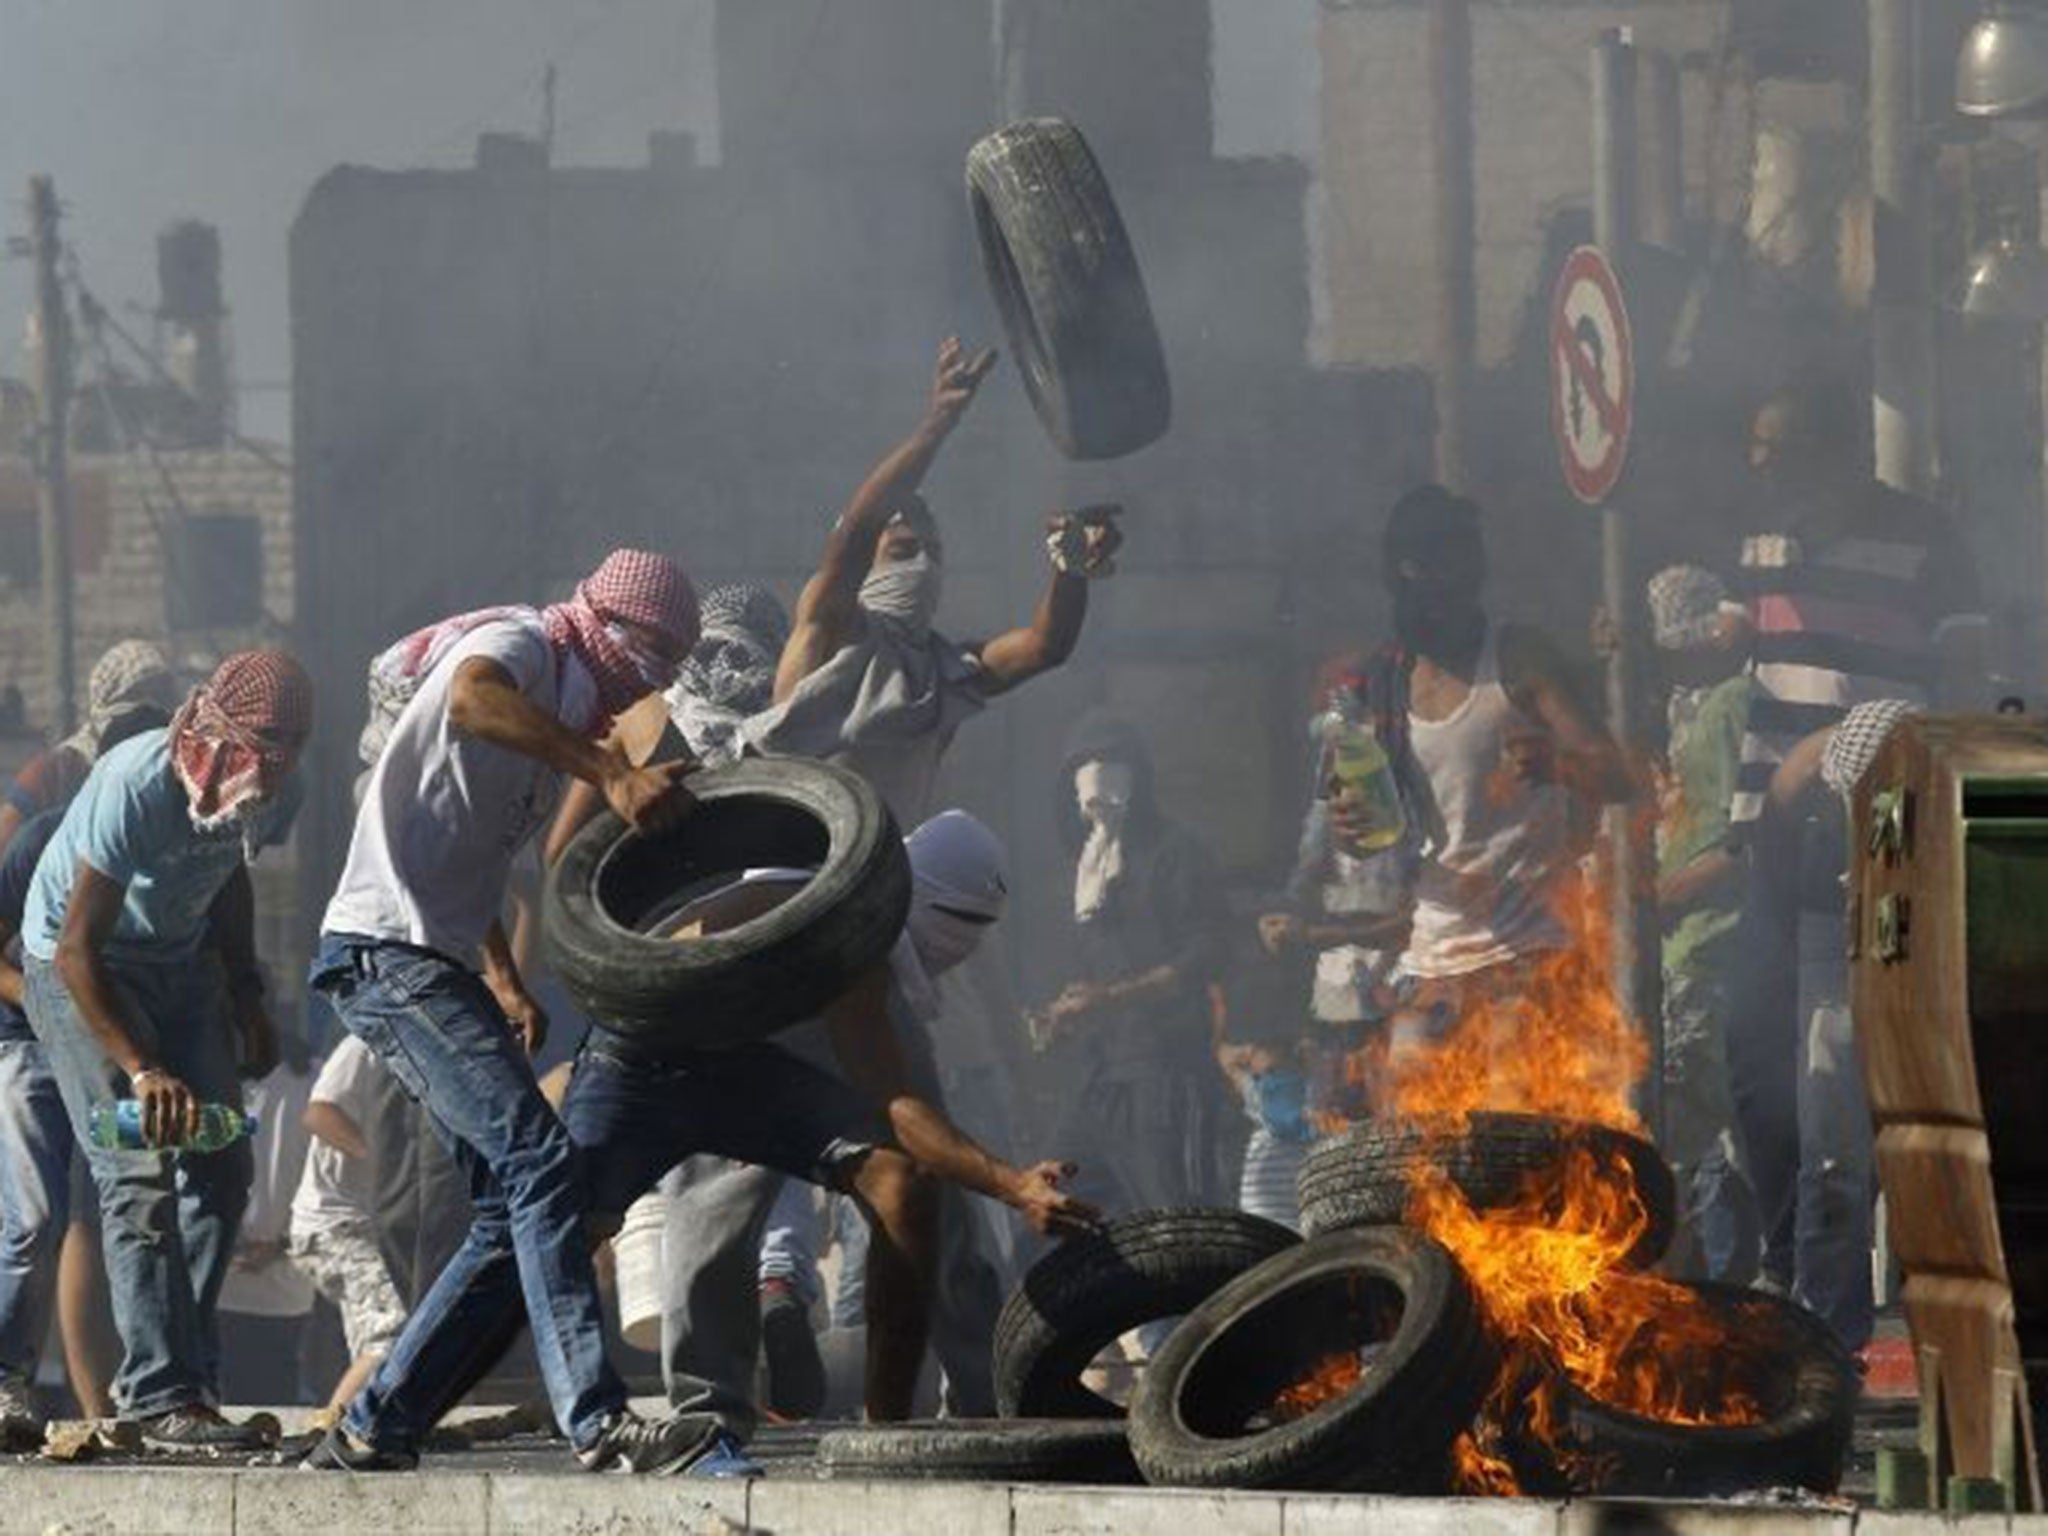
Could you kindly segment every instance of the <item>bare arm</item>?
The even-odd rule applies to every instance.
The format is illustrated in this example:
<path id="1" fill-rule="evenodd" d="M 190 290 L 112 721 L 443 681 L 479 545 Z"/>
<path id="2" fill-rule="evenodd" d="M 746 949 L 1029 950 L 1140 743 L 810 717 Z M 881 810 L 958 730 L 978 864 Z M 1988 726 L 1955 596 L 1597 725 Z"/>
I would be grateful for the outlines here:
<path id="1" fill-rule="evenodd" d="M 629 762 L 639 766 L 649 764 L 668 722 L 666 702 L 660 695 L 650 695 L 615 721 L 611 732 L 600 745 L 600 750 L 621 750 Z M 579 779 L 570 779 L 543 846 L 543 867 L 552 868 L 578 831 L 605 808 L 605 796 L 598 787 Z"/>
<path id="2" fill-rule="evenodd" d="M 350 1157 L 367 1161 L 372 1153 L 360 1129 L 348 1114 L 337 1105 L 327 1100 L 314 1099 L 309 1104 L 302 1118 L 303 1125 L 310 1134 Z"/>
<path id="3" fill-rule="evenodd" d="M 161 1069 L 147 1031 L 137 1028 L 106 968 L 102 950 L 122 911 L 126 885 L 78 862 L 55 957 L 55 970 L 73 999 L 89 1036 L 129 1078 L 141 1106 L 144 1138 L 154 1145 L 173 1143 L 196 1132 L 200 1103 L 187 1086 Z"/>
<path id="4" fill-rule="evenodd" d="M 984 643 L 979 654 L 986 692 L 999 695 L 1063 664 L 1072 654 L 1087 616 L 1089 582 L 1078 575 L 1055 573 L 1028 626 L 1002 633 Z"/>
<path id="5" fill-rule="evenodd" d="M 6 955 L 17 933 L 16 925 L 0 919 L 0 1000 L 18 1010 L 23 1009 L 23 974 L 19 966 Z"/>
<path id="6" fill-rule="evenodd" d="M 828 535 L 820 566 L 805 587 L 794 612 L 791 634 L 778 663 L 773 699 L 781 703 L 798 684 L 859 635 L 863 621 L 857 598 L 870 570 L 880 538 L 905 499 L 916 491 L 997 358 L 992 349 L 968 357 L 957 338 L 949 338 L 941 345 L 931 394 L 924 413 L 913 432 L 872 469 Z"/>
<path id="7" fill-rule="evenodd" d="M 1555 741 L 1558 777 L 1577 797 L 1595 806 L 1633 799 L 1637 789 L 1622 752 L 1565 681 L 1565 669 L 1555 649 L 1540 635 L 1528 629 L 1514 628 L 1504 630 L 1500 654 L 1504 682 L 1518 707 L 1538 720 Z"/>
<path id="8" fill-rule="evenodd" d="M 5 852 L 23 823 L 24 818 L 19 808 L 10 801 L 0 801 L 0 856 L 4 856 Z"/>
<path id="9" fill-rule="evenodd" d="M 279 1052 L 275 1029 L 264 1004 L 262 974 L 256 953 L 253 886 L 246 863 L 238 866 L 215 899 L 209 914 L 209 940 L 224 964 L 232 1013 L 241 1036 L 242 1070 L 250 1078 L 261 1079 L 276 1066 Z"/>
<path id="10" fill-rule="evenodd" d="M 545 1011 L 526 989 L 501 920 L 494 920 L 484 938 L 481 949 L 484 981 L 506 1016 L 509 1024 L 518 1032 L 529 1055 L 537 1054 L 545 1043 L 550 1022 Z"/>
<path id="11" fill-rule="evenodd" d="M 1725 846 L 1706 851 L 1659 881 L 1656 900 L 1660 909 L 1673 918 L 1696 906 L 1730 893 L 1740 877 L 1744 867 L 1741 860 Z"/>
<path id="12" fill-rule="evenodd" d="M 637 831 L 660 831 L 674 824 L 689 810 L 689 798 L 679 781 L 689 764 L 636 768 L 618 748 L 599 745 L 575 733 L 525 697 L 508 671 L 487 657 L 470 657 L 459 664 L 450 690 L 449 718 L 457 729 L 547 765 L 599 789 L 608 805 Z"/>
<path id="13" fill-rule="evenodd" d="M 903 1150 L 937 1176 L 1018 1209 L 1041 1231 L 1083 1231 L 1099 1219 L 1091 1207 L 1057 1191 L 1049 1165 L 1023 1170 L 987 1151 L 953 1124 L 943 1111 L 911 1088 L 902 1053 L 887 1014 L 888 972 L 877 966 L 825 1010 L 824 1021 L 837 1059 L 850 1081 L 882 1108 L 893 1136 Z"/>

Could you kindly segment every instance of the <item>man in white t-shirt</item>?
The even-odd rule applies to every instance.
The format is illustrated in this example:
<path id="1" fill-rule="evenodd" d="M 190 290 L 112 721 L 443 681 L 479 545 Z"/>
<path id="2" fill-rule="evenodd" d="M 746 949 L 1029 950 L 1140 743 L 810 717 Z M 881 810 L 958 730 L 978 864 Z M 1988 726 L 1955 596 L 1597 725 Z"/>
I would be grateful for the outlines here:
<path id="1" fill-rule="evenodd" d="M 312 1141 L 291 1207 L 287 1250 L 294 1265 L 339 1312 L 352 1363 L 334 1387 L 328 1406 L 334 1411 L 345 1407 L 388 1351 L 405 1322 L 405 1309 L 380 1248 L 374 1221 L 374 1152 L 363 1129 L 373 1120 L 373 1095 L 383 1069 L 362 1039 L 347 1035 L 330 1053 L 312 1087 L 303 1122 Z"/>
<path id="2" fill-rule="evenodd" d="M 1095 1226 L 1099 1213 L 1060 1188 L 1075 1170 L 1054 1160 L 1019 1168 L 986 1150 L 954 1125 L 943 1109 L 920 1025 L 936 1014 L 935 979 L 967 958 L 999 918 L 1007 897 L 1001 844 L 983 824 L 957 809 L 933 818 L 905 840 L 914 882 L 910 915 L 894 951 L 825 1008 L 818 1020 L 756 1044 L 714 1051 L 648 1047 L 594 1031 L 579 1054 L 561 1114 L 586 1162 L 594 1230 L 615 1230 L 622 1212 L 672 1167 L 692 1155 L 717 1153 L 854 1195 L 873 1233 L 867 1259 L 867 1414 L 875 1421 L 907 1419 L 925 1345 L 937 1257 L 937 1184 L 964 1188 L 1013 1208 L 1041 1233 L 1067 1236 Z M 502 1234 L 491 1261 L 465 1270 L 459 1304 L 470 1329 L 461 1379 L 398 1381 L 408 1420 L 431 1422 L 486 1372 L 519 1331 L 518 1278 Z M 755 1418 L 743 1386 L 758 1346 L 758 1320 L 748 1305 L 721 1314 L 729 1328 L 702 1342 L 698 1376 L 680 1395 L 682 1412 L 719 1437 L 745 1434 Z M 676 915 L 677 930 L 719 932 L 771 910 L 809 878 L 804 871 L 759 871 Z M 742 1245 L 737 1254 L 751 1271 L 754 1248 Z"/>
<path id="3" fill-rule="evenodd" d="M 406 639 L 379 658 L 371 676 L 401 701 L 366 784 L 347 862 L 326 916 L 310 983 L 431 1114 L 469 1180 L 475 1217 L 465 1240 L 369 1382 L 306 1462 L 310 1469 L 393 1470 L 413 1467 L 430 1421 L 410 1416 L 402 1384 L 432 1396 L 465 1373 L 475 1328 L 463 1305 L 471 1275 L 511 1249 L 554 1417 L 584 1468 L 654 1472 L 715 1463 L 722 1446 L 687 1420 L 640 1420 L 604 1354 L 600 1305 L 584 1228 L 585 1198 L 574 1146 L 539 1091 L 528 1056 L 544 1039 L 547 1019 L 521 979 L 500 919 L 512 860 L 553 812 L 565 775 L 599 786 L 611 808 L 637 830 L 663 830 L 688 811 L 681 766 L 639 768 L 600 742 L 614 717 L 669 684 L 698 636 L 697 598 L 685 574 L 670 558 L 618 550 L 563 603 L 544 609 L 497 609 L 449 621 Z"/>

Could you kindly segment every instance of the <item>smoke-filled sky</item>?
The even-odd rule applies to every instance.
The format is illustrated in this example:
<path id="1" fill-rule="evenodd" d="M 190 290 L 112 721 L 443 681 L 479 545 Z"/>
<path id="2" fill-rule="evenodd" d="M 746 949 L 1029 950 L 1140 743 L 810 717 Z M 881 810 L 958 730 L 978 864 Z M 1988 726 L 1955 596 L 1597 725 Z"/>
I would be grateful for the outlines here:
<path id="1" fill-rule="evenodd" d="M 26 233 L 26 178 L 54 174 L 86 279 L 115 308 L 154 303 L 153 235 L 174 217 L 200 217 L 221 226 L 246 431 L 280 437 L 288 427 L 285 238 L 310 182 L 337 162 L 393 167 L 467 164 L 482 129 L 538 130 L 544 65 L 558 65 L 557 162 L 639 164 L 651 129 L 687 128 L 714 148 L 718 132 L 710 0 L 8 0 L 0 54 L 0 198 L 8 236 Z M 1313 154 L 1316 115 L 1315 0 L 1214 0 L 1219 154 Z M 21 371 L 21 322 L 30 292 L 26 262 L 0 265 L 0 375 Z M 130 311 L 122 322 L 146 338 L 148 316 Z"/>

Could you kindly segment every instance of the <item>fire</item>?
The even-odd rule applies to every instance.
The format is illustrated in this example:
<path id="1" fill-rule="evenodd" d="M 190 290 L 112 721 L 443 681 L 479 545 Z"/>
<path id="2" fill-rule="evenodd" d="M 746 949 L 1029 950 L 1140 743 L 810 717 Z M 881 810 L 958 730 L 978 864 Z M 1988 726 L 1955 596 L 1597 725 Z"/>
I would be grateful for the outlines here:
<path id="1" fill-rule="evenodd" d="M 1532 1176 L 1506 1208 L 1477 1210 L 1431 1157 L 1411 1188 L 1408 1222 L 1445 1245 L 1460 1260 L 1503 1351 L 1504 1363 L 1474 1431 L 1461 1439 L 1452 1458 L 1460 1492 L 1509 1495 L 1521 1489 L 1501 1443 L 1513 1425 L 1568 1463 L 1557 1384 L 1563 1380 L 1612 1409 L 1677 1424 L 1743 1424 L 1761 1420 L 1758 1403 L 1725 1383 L 1736 1351 L 1733 1333 L 1681 1286 L 1623 1267 L 1650 1220 L 1628 1165 L 1577 1144 L 1555 1169 Z M 1450 1140 L 1480 1111 L 1519 1112 L 1642 1133 L 1630 1095 L 1648 1066 L 1650 1048 L 1614 998 L 1605 907 L 1590 891 L 1569 915 L 1578 938 L 1571 948 L 1531 966 L 1491 995 L 1466 998 L 1456 1026 L 1444 1042 L 1415 1058 L 1387 1062 L 1384 1077 L 1391 1112 L 1423 1126 L 1425 1138 Z M 1311 1406 L 1336 1392 L 1327 1363 L 1286 1395 Z"/>
<path id="2" fill-rule="evenodd" d="M 1354 1389 L 1363 1378 L 1364 1366 L 1356 1352 L 1342 1352 L 1325 1356 L 1307 1376 L 1280 1393 L 1271 1406 L 1270 1416 L 1274 1422 L 1285 1423 L 1305 1417 L 1323 1404 Z"/>

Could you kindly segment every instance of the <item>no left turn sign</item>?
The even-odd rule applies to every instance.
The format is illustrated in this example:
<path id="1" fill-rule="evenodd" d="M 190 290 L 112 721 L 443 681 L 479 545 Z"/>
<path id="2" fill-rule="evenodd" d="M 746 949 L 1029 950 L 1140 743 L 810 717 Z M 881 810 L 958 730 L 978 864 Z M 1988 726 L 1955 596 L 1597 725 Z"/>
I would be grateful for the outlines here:
<path id="1" fill-rule="evenodd" d="M 1632 412 L 1634 379 L 1631 334 L 1619 284 L 1605 257 L 1595 247 L 1581 246 L 1569 255 L 1555 288 L 1551 318 L 1552 425 L 1566 481 L 1577 499 L 1592 506 L 1604 502 L 1618 484 L 1626 459 Z"/>

